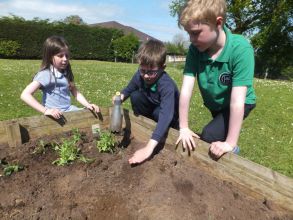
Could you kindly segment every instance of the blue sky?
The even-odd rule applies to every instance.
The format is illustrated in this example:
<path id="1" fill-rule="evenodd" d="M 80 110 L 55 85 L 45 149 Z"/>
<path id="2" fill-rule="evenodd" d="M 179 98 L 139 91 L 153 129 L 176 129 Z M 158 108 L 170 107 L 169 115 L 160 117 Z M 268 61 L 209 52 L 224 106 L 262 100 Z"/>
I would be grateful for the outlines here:
<path id="1" fill-rule="evenodd" d="M 79 15 L 85 22 L 89 24 L 110 21 L 116 21 L 124 25 L 130 26 L 163 41 L 172 41 L 175 35 L 183 35 L 187 40 L 187 36 L 184 31 L 178 28 L 177 23 L 177 19 L 171 16 L 169 10 L 169 5 L 172 0 L 63 0 L 65 1 L 57 0 L 0 0 L 0 16 L 7 16 L 11 13 L 29 20 L 35 17 L 38 17 L 42 19 L 50 19 L 50 21 L 63 19 L 70 15 Z"/>

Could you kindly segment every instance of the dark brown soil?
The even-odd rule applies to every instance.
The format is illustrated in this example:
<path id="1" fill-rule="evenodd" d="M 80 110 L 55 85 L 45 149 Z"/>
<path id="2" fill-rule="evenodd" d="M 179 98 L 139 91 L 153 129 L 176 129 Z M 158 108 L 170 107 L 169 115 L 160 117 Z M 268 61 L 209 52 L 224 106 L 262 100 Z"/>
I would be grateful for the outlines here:
<path id="1" fill-rule="evenodd" d="M 166 147 L 152 158 L 141 165 L 133 167 L 128 164 L 127 160 L 134 151 L 145 144 L 134 138 L 128 148 L 120 148 L 113 154 L 99 153 L 95 147 L 91 137 L 88 133 L 88 138 L 81 145 L 83 154 L 96 160 L 90 163 L 75 162 L 67 166 L 59 167 L 51 163 L 58 157 L 53 150 L 48 148 L 45 154 L 31 154 L 38 142 L 32 141 L 15 149 L 0 145 L 0 159 L 4 159 L 11 163 L 18 162 L 24 166 L 24 170 L 10 176 L 0 176 L 0 219 L 128 219 L 207 219 L 211 220 L 222 219 L 241 219 L 245 220 L 252 219 L 293 219 L 293 213 L 278 210 L 263 199 L 254 199 L 248 196 L 233 183 L 217 179 L 211 176 L 190 161 L 184 159 Z"/>

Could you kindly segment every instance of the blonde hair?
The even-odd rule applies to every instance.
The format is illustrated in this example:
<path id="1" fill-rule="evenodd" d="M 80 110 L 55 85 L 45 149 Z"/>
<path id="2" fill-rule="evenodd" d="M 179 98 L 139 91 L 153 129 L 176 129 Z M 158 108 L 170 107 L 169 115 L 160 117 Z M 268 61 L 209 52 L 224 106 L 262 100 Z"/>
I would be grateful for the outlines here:
<path id="1" fill-rule="evenodd" d="M 179 17 L 178 25 L 181 26 L 185 27 L 187 26 L 189 21 L 193 20 L 205 23 L 212 24 L 216 24 L 216 21 L 217 17 L 221 16 L 222 17 L 224 22 L 222 23 L 225 23 L 226 15 L 226 8 L 227 8 L 225 0 L 188 0 L 181 10 Z"/>
<path id="2" fill-rule="evenodd" d="M 164 63 L 165 65 L 166 57 L 166 48 L 162 42 L 160 41 L 151 39 L 141 45 L 136 56 L 136 58 L 138 61 L 140 65 L 146 65 L 150 67 L 163 67 Z"/>

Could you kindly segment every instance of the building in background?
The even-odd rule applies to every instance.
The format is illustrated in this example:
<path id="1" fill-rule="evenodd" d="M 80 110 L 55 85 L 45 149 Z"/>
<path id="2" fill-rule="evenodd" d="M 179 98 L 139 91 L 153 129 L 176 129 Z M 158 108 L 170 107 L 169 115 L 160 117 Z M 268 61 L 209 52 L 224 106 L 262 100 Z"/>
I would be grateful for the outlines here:
<path id="1" fill-rule="evenodd" d="M 97 26 L 107 28 L 113 28 L 117 29 L 122 30 L 125 35 L 132 33 L 139 39 L 140 43 L 142 43 L 147 41 L 151 39 L 159 40 L 155 38 L 132 27 L 123 25 L 115 21 L 110 21 L 108 22 L 104 22 L 100 23 L 90 24 L 90 26 Z"/>
<path id="2" fill-rule="evenodd" d="M 167 54 L 166 61 L 167 62 L 169 63 L 174 62 L 185 62 L 186 60 L 186 56 L 182 55 L 173 55 L 169 54 L 168 56 Z"/>

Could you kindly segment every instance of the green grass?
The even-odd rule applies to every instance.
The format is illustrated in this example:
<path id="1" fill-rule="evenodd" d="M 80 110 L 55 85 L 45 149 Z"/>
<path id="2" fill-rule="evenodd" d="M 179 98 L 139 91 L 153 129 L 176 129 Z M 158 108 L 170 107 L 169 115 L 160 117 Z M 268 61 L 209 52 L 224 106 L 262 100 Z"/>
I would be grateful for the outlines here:
<path id="1" fill-rule="evenodd" d="M 244 122 L 239 142 L 241 149 L 240 155 L 251 160 L 291 177 L 293 177 L 293 97 L 293 82 L 287 82 L 255 79 L 255 86 L 257 97 L 257 106 Z M 73 60 L 71 62 L 77 86 L 87 99 L 96 104 L 107 107 L 111 105 L 111 99 L 115 92 L 121 90 L 128 82 L 138 67 L 136 64 L 130 64 L 114 63 L 94 61 L 77 61 Z M 40 65 L 40 60 L 6 60 L 0 59 L 0 120 L 4 120 L 35 115 L 40 114 L 21 101 L 19 97 L 22 91 L 31 80 L 33 76 L 37 71 Z M 202 127 L 211 119 L 209 112 L 204 108 L 197 86 L 195 88 L 190 110 L 190 127 L 197 132 L 201 132 Z M 181 87 L 182 77 L 182 70 L 170 63 L 166 70 L 177 83 L 179 89 Z M 130 104 L 128 100 L 124 105 L 125 108 L 130 108 Z M 40 100 L 41 94 L 39 91 L 35 96 Z"/>

